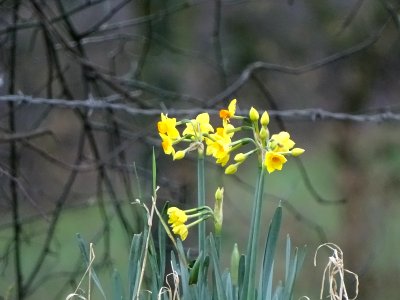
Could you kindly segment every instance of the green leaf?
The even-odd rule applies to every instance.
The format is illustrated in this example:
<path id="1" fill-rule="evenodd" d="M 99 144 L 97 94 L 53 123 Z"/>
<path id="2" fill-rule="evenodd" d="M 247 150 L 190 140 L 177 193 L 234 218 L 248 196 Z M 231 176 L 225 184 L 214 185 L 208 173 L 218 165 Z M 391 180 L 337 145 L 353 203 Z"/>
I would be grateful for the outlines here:
<path id="1" fill-rule="evenodd" d="M 225 287 L 225 291 L 226 299 L 232 300 L 233 298 L 234 300 L 233 293 L 234 288 L 233 286 L 230 272 L 226 271 L 222 274 L 222 276 L 223 286 Z"/>
<path id="2" fill-rule="evenodd" d="M 281 225 L 282 217 L 282 207 L 280 206 L 276 208 L 273 218 L 269 227 L 265 248 L 264 250 L 263 265 L 259 283 L 259 295 L 258 299 L 266 299 L 267 295 L 268 284 L 270 280 L 276 249 L 277 242 Z"/>
<path id="3" fill-rule="evenodd" d="M 301 267 L 304 261 L 305 255 L 305 247 L 301 249 L 300 250 L 296 247 L 294 256 L 291 260 L 290 256 L 290 252 L 288 253 L 287 251 L 286 259 L 290 261 L 287 264 L 287 274 L 285 274 L 285 283 L 283 289 L 283 299 L 291 300 L 292 298 L 294 287 L 295 281 Z M 289 245 L 286 249 L 290 248 L 290 247 L 290 239 L 288 235 L 287 241 L 287 245 Z"/>
<path id="4" fill-rule="evenodd" d="M 289 235 L 287 235 L 286 246 L 286 250 L 285 267 L 285 281 L 288 281 L 288 276 L 290 267 L 291 255 L 291 241 Z"/>
<path id="5" fill-rule="evenodd" d="M 197 299 L 209 299 L 210 297 L 208 289 L 208 272 L 210 261 L 210 260 L 209 255 L 205 256 L 202 263 L 200 264 L 199 275 L 197 283 Z"/>
<path id="6" fill-rule="evenodd" d="M 209 239 L 211 257 L 213 264 L 214 273 L 215 279 L 215 284 L 217 292 L 217 298 L 218 300 L 222 300 L 226 299 L 226 297 L 224 292 L 224 288 L 220 271 L 219 262 L 219 261 L 216 248 L 215 241 L 212 234 L 210 234 Z"/>
<path id="7" fill-rule="evenodd" d="M 144 237 L 147 233 L 147 230 L 145 228 L 145 232 L 138 234 L 134 234 L 131 245 L 128 265 L 128 269 L 129 291 L 129 299 L 132 299 L 133 295 L 136 295 L 138 287 L 140 274 L 145 249 L 145 244 Z"/>
<path id="8" fill-rule="evenodd" d="M 245 255 L 241 255 L 239 263 L 238 276 L 238 295 L 239 297 L 242 293 L 243 286 L 245 274 L 246 262 L 246 257 Z"/>
<path id="9" fill-rule="evenodd" d="M 266 292 L 266 296 L 265 300 L 271 300 L 272 298 L 272 292 L 273 278 L 274 266 L 274 262 L 271 269 L 271 272 L 269 278 Z"/>
<path id="10" fill-rule="evenodd" d="M 180 239 L 178 239 L 177 242 L 177 247 L 179 262 L 179 267 L 181 278 L 182 295 L 185 300 L 191 300 L 192 298 L 192 294 L 189 287 L 189 278 L 188 267 L 183 259 L 185 256 L 184 248 Z"/>
<path id="11" fill-rule="evenodd" d="M 99 279 L 94 269 L 90 264 L 90 256 L 88 247 L 86 242 L 78 232 L 76 235 L 81 253 L 84 259 L 86 266 L 91 268 L 92 269 L 91 274 L 92 279 L 102 295 L 105 300 L 106 298 L 104 291 L 102 287 Z"/>
<path id="12" fill-rule="evenodd" d="M 194 264 L 190 270 L 189 279 L 189 284 L 196 284 L 198 280 L 199 270 L 200 272 L 200 267 L 203 262 L 203 254 L 202 251 L 195 261 Z"/>
<path id="13" fill-rule="evenodd" d="M 112 274 L 112 299 L 115 300 L 123 300 L 124 298 L 123 287 L 121 279 L 119 272 L 115 269 L 114 270 Z"/>

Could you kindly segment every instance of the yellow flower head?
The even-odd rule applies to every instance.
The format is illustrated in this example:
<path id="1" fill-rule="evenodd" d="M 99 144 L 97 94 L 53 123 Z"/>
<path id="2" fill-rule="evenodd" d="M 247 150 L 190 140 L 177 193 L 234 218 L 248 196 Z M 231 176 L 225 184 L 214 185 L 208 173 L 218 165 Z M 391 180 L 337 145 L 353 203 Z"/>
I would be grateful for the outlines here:
<path id="1" fill-rule="evenodd" d="M 169 209 L 168 207 L 167 213 L 169 218 L 168 221 L 169 224 L 173 224 L 173 226 L 185 223 L 186 222 L 188 218 L 185 212 L 182 210 L 176 207 L 170 207 Z"/>
<path id="2" fill-rule="evenodd" d="M 271 139 L 272 151 L 279 152 L 288 152 L 295 145 L 294 141 L 290 139 L 290 135 L 288 132 L 282 131 L 282 132 L 272 135 Z"/>
<path id="3" fill-rule="evenodd" d="M 182 224 L 173 225 L 172 230 L 174 234 L 179 235 L 182 241 L 183 241 L 187 238 L 188 234 L 188 229 L 186 225 L 181 223 Z"/>
<path id="4" fill-rule="evenodd" d="M 168 155 L 170 154 L 174 155 L 175 153 L 175 151 L 173 147 L 173 141 L 168 135 L 161 133 L 160 132 L 160 136 L 162 140 L 162 147 L 164 151 L 164 153 Z"/>
<path id="5" fill-rule="evenodd" d="M 229 122 L 229 119 L 233 117 L 235 115 L 236 109 L 236 104 L 237 100 L 235 99 L 233 99 L 228 106 L 228 109 L 221 109 L 219 114 L 221 119 L 223 119 L 224 122 Z"/>
<path id="6" fill-rule="evenodd" d="M 168 118 L 168 116 L 161 113 L 161 121 L 158 122 L 157 125 L 159 133 L 162 134 L 168 135 L 171 139 L 176 139 L 180 138 L 180 136 L 179 132 L 176 128 L 176 118 Z"/>
<path id="7" fill-rule="evenodd" d="M 275 171 L 276 170 L 281 170 L 283 166 L 284 163 L 286 163 L 287 159 L 281 154 L 271 151 L 270 151 L 266 153 L 265 158 L 264 165 L 269 173 L 271 173 Z"/>
<path id="8" fill-rule="evenodd" d="M 220 127 L 216 129 L 216 133 L 210 135 L 210 138 L 206 139 L 207 147 L 206 155 L 211 155 L 218 160 L 215 161 L 222 166 L 225 166 L 229 160 L 230 156 L 231 145 L 230 147 L 231 141 L 231 137 L 234 133 L 228 133 L 228 130 L 235 128 L 230 124 L 228 124 L 224 127 Z"/>
<path id="9" fill-rule="evenodd" d="M 201 136 L 210 132 L 214 132 L 214 128 L 210 125 L 210 118 L 208 113 L 201 113 L 193 120 L 186 124 L 186 128 L 183 132 L 183 135 L 190 135 L 194 137 L 198 137 Z"/>

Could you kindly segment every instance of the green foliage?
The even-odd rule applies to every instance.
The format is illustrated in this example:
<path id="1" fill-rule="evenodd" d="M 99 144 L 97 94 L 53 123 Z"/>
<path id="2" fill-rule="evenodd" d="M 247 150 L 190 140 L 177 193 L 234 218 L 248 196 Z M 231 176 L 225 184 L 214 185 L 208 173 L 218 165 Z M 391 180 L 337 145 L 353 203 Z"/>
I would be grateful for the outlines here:
<path id="1" fill-rule="evenodd" d="M 225 270 L 221 265 L 220 254 L 220 235 L 214 237 L 211 232 L 199 246 L 199 254 L 193 262 L 187 263 L 191 260 L 180 239 L 175 240 L 167 225 L 168 203 L 165 204 L 161 213 L 156 208 L 157 191 L 156 180 L 156 161 L 153 153 L 153 194 L 150 208 L 139 202 L 143 207 L 143 212 L 146 220 L 142 233 L 133 235 L 128 262 L 128 287 L 126 292 L 123 286 L 119 273 L 115 270 L 112 275 L 112 300 L 122 300 L 127 292 L 128 299 L 172 299 L 199 300 L 208 299 L 231 300 L 291 300 L 293 296 L 294 285 L 305 256 L 304 248 L 300 250 L 296 248 L 293 255 L 289 236 L 287 237 L 286 250 L 285 279 L 274 288 L 274 279 L 273 281 L 275 255 L 282 221 L 282 206 L 277 207 L 270 224 L 266 240 L 261 268 L 257 271 L 257 245 L 259 241 L 260 223 L 260 215 L 264 183 L 264 169 L 260 168 L 254 197 L 252 221 L 249 230 L 249 242 L 246 253 L 240 256 L 237 245 L 234 248 L 230 268 Z M 92 266 L 94 255 L 92 244 L 89 252 L 84 241 L 78 233 L 78 240 L 89 274 L 89 285 L 88 294 L 90 299 L 90 283 L 92 279 L 105 299 L 107 298 Z M 166 259 L 166 243 L 167 235 L 171 240 L 174 247 L 169 263 Z M 158 216 L 157 240 L 153 240 L 152 228 L 154 213 Z M 199 181 L 199 188 L 203 190 L 199 195 L 204 195 L 204 178 Z M 170 265 L 172 269 L 171 274 L 165 274 L 165 265 Z M 205 176 L 202 171 L 198 177 Z M 222 205 L 222 193 L 219 197 Z M 258 271 L 258 289 L 256 283 L 257 277 Z M 73 295 L 82 297 L 75 292 Z M 143 279 L 146 272 L 146 280 Z"/>
<path id="2" fill-rule="evenodd" d="M 169 277 L 170 291 L 164 283 L 165 273 L 165 240 L 166 234 L 163 227 L 159 226 L 157 232 L 158 239 L 156 245 L 150 234 L 150 246 L 145 249 L 145 238 L 149 232 L 147 227 L 141 234 L 134 235 L 131 245 L 128 276 L 129 282 L 128 291 L 124 290 L 119 273 L 115 269 L 112 275 L 112 300 L 122 300 L 127 292 L 129 299 L 215 299 L 223 300 L 244 299 L 240 292 L 244 282 L 245 264 L 245 255 L 242 256 L 238 265 L 238 283 L 233 282 L 231 272 L 236 270 L 222 269 L 214 236 L 210 234 L 207 239 L 207 245 L 205 253 L 200 253 L 191 267 L 187 264 L 187 254 L 181 241 L 177 240 L 177 248 L 171 252 L 171 263 L 174 274 Z M 274 262 L 282 218 L 282 209 L 279 205 L 276 209 L 269 227 L 264 253 L 262 267 L 260 271 L 258 288 L 255 292 L 257 300 L 292 300 L 296 279 L 305 257 L 305 248 L 292 250 L 291 241 L 288 235 L 286 243 L 286 253 L 285 276 L 284 280 L 273 287 Z M 144 286 L 140 286 L 140 275 L 143 265 L 144 251 L 148 251 L 147 279 Z M 78 235 L 78 241 L 81 249 L 85 249 L 84 260 L 88 264 L 89 255 L 82 238 Z M 99 290 L 104 291 L 93 270 L 92 277 Z M 174 276 L 178 276 L 177 286 L 173 286 L 170 280 Z"/>

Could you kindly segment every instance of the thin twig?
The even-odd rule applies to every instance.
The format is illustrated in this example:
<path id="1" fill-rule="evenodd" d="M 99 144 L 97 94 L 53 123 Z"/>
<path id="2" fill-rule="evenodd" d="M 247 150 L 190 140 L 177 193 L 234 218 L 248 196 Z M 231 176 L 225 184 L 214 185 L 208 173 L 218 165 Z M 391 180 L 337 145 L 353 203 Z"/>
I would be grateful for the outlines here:
<path id="1" fill-rule="evenodd" d="M 120 111 L 128 114 L 132 116 L 142 115 L 143 116 L 159 116 L 161 112 L 176 116 L 189 116 L 198 114 L 204 112 L 215 115 L 219 114 L 219 110 L 215 109 L 205 109 L 200 107 L 187 109 L 145 109 L 133 107 L 127 104 L 106 102 L 102 99 L 74 100 L 35 98 L 30 96 L 14 95 L 7 95 L 5 96 L 0 96 L 0 102 L 14 102 L 18 104 L 37 105 L 47 105 L 54 106 L 58 108 L 67 108 L 71 109 L 80 108 L 84 108 L 94 110 L 101 110 L 112 109 L 116 111 Z M 393 121 L 400 122 L 400 113 L 396 113 L 389 110 L 381 113 L 359 114 L 352 114 L 341 112 L 332 112 L 319 108 L 310 108 L 308 109 L 294 109 L 278 111 L 272 110 L 268 111 L 271 117 L 278 117 L 292 121 L 310 121 L 314 122 L 321 121 L 348 121 L 358 123 L 377 123 Z M 248 116 L 248 110 L 237 110 L 237 115 Z M 114 100 L 118 99 L 118 95 L 111 98 Z"/>

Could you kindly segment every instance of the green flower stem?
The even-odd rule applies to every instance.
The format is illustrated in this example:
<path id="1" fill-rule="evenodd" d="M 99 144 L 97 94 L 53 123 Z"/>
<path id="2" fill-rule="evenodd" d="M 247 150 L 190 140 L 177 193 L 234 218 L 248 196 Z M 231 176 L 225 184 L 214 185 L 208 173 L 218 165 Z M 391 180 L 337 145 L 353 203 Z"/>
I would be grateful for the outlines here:
<path id="1" fill-rule="evenodd" d="M 199 212 L 195 214 L 189 215 L 187 215 L 188 220 L 189 219 L 196 218 L 202 216 L 213 216 L 213 213 L 207 210 L 208 211 Z"/>
<path id="2" fill-rule="evenodd" d="M 203 151 L 199 149 L 198 154 L 197 169 L 198 191 L 198 197 L 197 202 L 198 200 L 197 206 L 200 207 L 204 207 L 206 203 L 205 202 L 205 187 L 204 164 L 204 151 Z M 206 226 L 205 222 L 200 222 L 198 228 L 198 239 L 199 253 L 204 253 L 206 244 Z"/>
<path id="3" fill-rule="evenodd" d="M 255 299 L 255 282 L 257 251 L 259 237 L 260 225 L 260 220 L 262 208 L 262 199 L 264 187 L 265 170 L 263 166 L 259 166 L 259 170 L 258 175 L 256 188 L 254 196 L 249 237 L 247 252 L 246 262 L 245 277 L 244 277 L 246 281 L 242 293 L 241 299 L 251 300 Z"/>
<path id="4" fill-rule="evenodd" d="M 204 224 L 204 221 L 211 217 L 212 216 L 208 215 L 206 216 L 201 218 L 187 225 L 186 225 L 188 229 L 198 224 L 201 225 L 199 224 Z"/>

